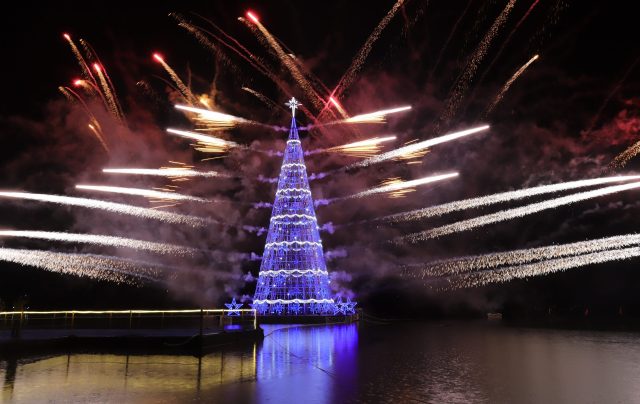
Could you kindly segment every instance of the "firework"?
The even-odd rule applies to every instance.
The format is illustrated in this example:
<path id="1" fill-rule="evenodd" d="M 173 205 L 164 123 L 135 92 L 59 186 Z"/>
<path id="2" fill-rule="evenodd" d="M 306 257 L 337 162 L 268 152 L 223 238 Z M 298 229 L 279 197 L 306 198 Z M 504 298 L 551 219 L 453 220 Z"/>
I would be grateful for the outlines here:
<path id="1" fill-rule="evenodd" d="M 102 210 L 114 213 L 129 215 L 140 218 L 157 220 L 168 223 L 188 225 L 194 227 L 203 227 L 215 222 L 211 219 L 161 211 L 124 204 L 91 199 L 56 195 L 19 192 L 6 192 L 0 192 L 0 197 L 39 201 L 69 206 L 74 206 Z"/>
<path id="2" fill-rule="evenodd" d="M 382 110 L 370 113 L 358 115 L 352 117 L 338 122 L 339 123 L 382 123 L 386 122 L 386 116 L 390 114 L 406 111 L 411 109 L 411 106 L 403 106 L 399 107 L 390 109 Z"/>
<path id="3" fill-rule="evenodd" d="M 157 53 L 153 53 L 153 59 L 157 61 L 167 72 L 178 88 L 180 92 L 188 103 L 193 104 L 198 102 L 198 100 L 191 91 L 180 78 L 174 70 L 165 62 L 163 57 Z"/>
<path id="4" fill-rule="evenodd" d="M 456 201 L 444 204 L 406 212 L 391 215 L 378 219 L 394 222 L 416 220 L 444 215 L 452 212 L 487 206 L 500 203 L 509 202 L 541 195 L 575 189 L 610 183 L 636 180 L 640 179 L 640 176 L 616 176 L 574 181 L 555 184 L 538 186 L 514 191 L 510 191 L 486 196 Z"/>
<path id="5" fill-rule="evenodd" d="M 634 183 L 606 187 L 586 192 L 577 193 L 562 197 L 548 200 L 512 209 L 506 210 L 461 221 L 424 231 L 404 236 L 398 238 L 398 242 L 403 241 L 416 242 L 472 229 L 483 226 L 529 215 L 545 210 L 552 209 L 590 199 L 615 193 L 633 189 L 640 187 L 640 182 L 632 182 Z"/>
<path id="6" fill-rule="evenodd" d="M 197 114 L 196 122 L 203 124 L 207 129 L 214 130 L 222 130 L 231 128 L 241 123 L 250 123 L 246 119 L 214 111 L 181 105 L 175 105 L 175 108 L 181 110 Z"/>
<path id="7" fill-rule="evenodd" d="M 444 276 L 482 270 L 492 269 L 506 265 L 517 265 L 555 258 L 573 256 L 589 253 L 622 248 L 640 244 L 640 234 L 629 234 L 598 239 L 572 243 L 517 250 L 474 256 L 462 257 L 423 264 L 405 266 L 403 273 L 413 277 L 424 277 Z"/>
<path id="8" fill-rule="evenodd" d="M 507 81 L 493 101 L 487 109 L 485 113 L 485 116 L 493 111 L 493 110 L 502 99 L 513 83 L 531 64 L 539 58 L 539 55 L 536 54 L 527 62 L 515 72 L 511 78 Z"/>
<path id="9" fill-rule="evenodd" d="M 80 66 L 83 75 L 86 79 L 90 80 L 95 84 L 95 79 L 92 73 L 90 68 L 82 54 L 68 33 L 64 33 L 63 36 L 68 43 L 70 47 Z"/>
<path id="10" fill-rule="evenodd" d="M 142 196 L 162 201 L 182 201 L 205 202 L 209 202 L 207 199 L 180 194 L 173 192 L 160 191 L 136 188 L 132 188 L 108 186 L 86 185 L 76 185 L 76 189 L 101 192 L 122 194 L 129 195 Z"/>
<path id="11" fill-rule="evenodd" d="M 456 275 L 449 277 L 450 285 L 453 288 L 471 287 L 485 285 L 491 283 L 497 283 L 506 282 L 515 279 L 544 275 L 570 269 L 592 265 L 607 262 L 624 260 L 640 256 L 640 247 L 631 247 L 613 250 L 597 252 L 574 256 L 547 260 L 530 264 L 523 265 L 509 266 L 497 269 Z"/>
<path id="12" fill-rule="evenodd" d="M 433 66 L 429 74 L 429 83 L 431 80 L 431 78 L 437 69 L 448 46 L 451 40 L 456 32 L 459 25 L 462 20 L 467 13 L 473 0 L 469 0 L 465 8 L 456 21 L 453 26 L 439 53 Z"/>
<path id="13" fill-rule="evenodd" d="M 348 170 L 360 167 L 366 167 L 383 161 L 406 158 L 414 154 L 425 150 L 432 146 L 458 139 L 473 134 L 489 129 L 489 125 L 486 125 L 478 127 L 455 132 L 406 146 L 372 157 L 345 167 L 344 170 Z"/>
<path id="14" fill-rule="evenodd" d="M 446 174 L 431 176 L 409 181 L 395 180 L 390 181 L 378 187 L 374 188 L 345 197 L 337 198 L 332 201 L 358 198 L 383 193 L 389 193 L 391 197 L 401 197 L 407 190 L 411 190 L 417 186 L 440 181 L 458 176 L 458 173 L 448 173 Z"/>
<path id="15" fill-rule="evenodd" d="M 452 119 L 456 113 L 469 87 L 471 81 L 475 75 L 480 64 L 484 58 L 493 40 L 500 29 L 503 26 L 515 4 L 516 0 L 509 0 L 509 1 L 483 38 L 470 58 L 463 72 L 456 82 L 445 104 L 445 110 L 441 119 L 446 122 Z"/>
<path id="16" fill-rule="evenodd" d="M 396 136 L 391 135 L 391 136 L 376 137 L 343 145 L 321 150 L 322 152 L 337 153 L 343 154 L 355 157 L 367 158 L 377 154 L 381 151 L 383 143 L 395 140 Z"/>
<path id="17" fill-rule="evenodd" d="M 60 232 L 38 231 L 28 231 L 0 230 L 0 237 L 12 237 L 36 239 L 98 245 L 106 246 L 119 247 L 148 251 L 156 253 L 176 255 L 193 255 L 197 250 L 192 248 L 178 245 L 140 240 L 104 235 L 82 234 Z"/>
<path id="18" fill-rule="evenodd" d="M 369 36 L 362 47 L 356 55 L 351 64 L 340 80 L 331 96 L 337 98 L 352 84 L 355 78 L 362 67 L 374 44 L 380 36 L 382 32 L 393 18 L 397 12 L 402 6 L 406 0 L 398 0 L 378 24 Z"/>
<path id="19" fill-rule="evenodd" d="M 108 154 L 111 152 L 106 141 L 103 134 L 101 126 L 99 122 L 84 100 L 79 94 L 68 87 L 59 87 L 60 91 L 66 96 L 68 100 L 72 102 L 77 101 L 82 107 L 89 119 L 88 127 L 91 132 L 97 138 L 101 145 Z"/>
<path id="20" fill-rule="evenodd" d="M 195 149 L 199 151 L 211 153 L 222 153 L 234 147 L 239 147 L 240 145 L 234 142 L 211 136 L 193 132 L 173 129 L 169 128 L 166 132 L 182 137 L 195 140 L 199 143 L 195 144 Z"/>
<path id="21" fill-rule="evenodd" d="M 215 171 L 197 171 L 190 168 L 172 167 L 168 167 L 157 169 L 137 168 L 106 168 L 102 170 L 103 173 L 114 174 L 135 175 L 152 176 L 156 176 L 173 178 L 196 177 L 212 178 L 217 177 L 227 177 L 229 176 Z"/>
<path id="22" fill-rule="evenodd" d="M 289 112 L 281 106 L 280 105 L 264 95 L 250 88 L 246 87 L 242 87 L 241 89 L 251 94 L 270 108 L 274 110 L 279 109 L 279 110 Z"/>
<path id="23" fill-rule="evenodd" d="M 118 120 L 122 120 L 122 117 L 120 113 L 120 109 L 116 100 L 115 96 L 106 79 L 106 75 L 103 68 L 98 63 L 94 63 L 93 66 L 96 72 L 99 79 L 99 82 L 108 105 L 111 112 Z"/>
<path id="24" fill-rule="evenodd" d="M 26 266 L 31 266 L 62 274 L 69 274 L 82 277 L 87 277 L 100 280 L 106 280 L 120 283 L 137 284 L 140 279 L 156 281 L 157 272 L 151 268 L 142 266 L 135 262 L 114 257 L 98 255 L 53 252 L 41 250 L 29 250 L 0 248 L 0 260 Z"/>
<path id="25" fill-rule="evenodd" d="M 523 23 L 539 2 L 539 0 L 534 0 L 529 8 L 516 24 L 504 41 L 502 41 L 501 45 L 496 55 L 480 77 L 478 81 L 478 85 L 484 81 L 484 79 L 495 63 L 500 57 L 502 53 L 519 27 Z"/>
<path id="26" fill-rule="evenodd" d="M 297 65 L 283 49 L 279 42 L 275 38 L 261 23 L 255 14 L 250 11 L 246 13 L 247 18 L 251 21 L 262 35 L 268 44 L 274 51 L 281 62 L 289 71 L 302 90 L 306 93 L 307 97 L 318 110 L 322 108 L 322 99 L 316 92 L 303 74 L 302 74 Z"/>

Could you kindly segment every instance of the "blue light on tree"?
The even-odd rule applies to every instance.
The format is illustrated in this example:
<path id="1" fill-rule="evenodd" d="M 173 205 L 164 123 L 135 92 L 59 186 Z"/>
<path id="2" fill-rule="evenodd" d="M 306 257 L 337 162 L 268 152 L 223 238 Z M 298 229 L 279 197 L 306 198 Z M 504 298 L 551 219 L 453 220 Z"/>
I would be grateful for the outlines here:
<path id="1" fill-rule="evenodd" d="M 300 140 L 295 119 L 295 110 L 299 104 L 293 97 L 287 104 L 292 110 L 293 117 L 284 155 L 258 280 L 252 306 L 261 315 L 289 315 L 334 314 L 335 304 L 330 292 L 329 279 L 309 184 Z"/>

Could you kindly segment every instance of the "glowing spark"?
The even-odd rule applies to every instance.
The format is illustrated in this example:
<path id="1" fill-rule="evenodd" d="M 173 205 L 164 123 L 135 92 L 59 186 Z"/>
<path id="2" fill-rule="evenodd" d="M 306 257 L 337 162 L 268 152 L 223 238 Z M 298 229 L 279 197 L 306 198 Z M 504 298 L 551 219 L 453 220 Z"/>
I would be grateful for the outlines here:
<path id="1" fill-rule="evenodd" d="M 373 164 L 388 160 L 398 159 L 409 156 L 417 152 L 423 151 L 429 147 L 454 140 L 473 134 L 489 129 L 489 125 L 485 125 L 479 127 L 455 132 L 406 146 L 381 154 L 345 167 L 345 170 L 361 167 L 366 167 Z"/>
<path id="2" fill-rule="evenodd" d="M 331 97 L 330 95 L 329 100 L 331 103 L 345 119 L 348 119 L 348 117 L 347 113 L 337 100 L 332 96 Z"/>
<path id="3" fill-rule="evenodd" d="M 612 166 L 617 167 L 623 167 L 627 162 L 640 153 L 640 140 L 628 148 L 623 152 L 617 156 L 615 158 L 612 162 Z"/>
<path id="4" fill-rule="evenodd" d="M 396 139 L 396 136 L 386 136 L 384 137 L 376 137 L 343 145 L 329 148 L 323 151 L 334 153 L 339 153 L 362 158 L 370 157 L 380 152 L 382 148 L 381 143 L 388 142 Z"/>
<path id="5" fill-rule="evenodd" d="M 530 264 L 524 265 L 509 266 L 497 269 L 452 276 L 450 278 L 451 286 L 455 288 L 480 286 L 491 283 L 506 282 L 515 279 L 544 275 L 570 269 L 592 265 L 607 262 L 624 260 L 640 256 L 640 247 L 631 247 L 627 248 L 597 252 L 569 257 L 552 259 Z"/>
<path id="6" fill-rule="evenodd" d="M 416 210 L 390 215 L 380 219 L 394 222 L 416 220 L 444 215 L 452 212 L 487 206 L 495 204 L 523 199 L 545 194 L 610 183 L 636 180 L 640 179 L 640 176 L 618 176 L 616 177 L 606 177 L 553 184 L 494 194 L 486 196 L 461 200 Z"/>
<path id="7" fill-rule="evenodd" d="M 536 54 L 526 63 L 515 72 L 511 78 L 507 81 L 491 104 L 487 109 L 485 116 L 493 111 L 493 110 L 502 99 L 507 91 L 508 91 L 510 87 L 521 74 L 523 74 L 526 69 L 535 61 L 540 57 Z"/>
<path id="8" fill-rule="evenodd" d="M 457 258 L 416 265 L 409 265 L 404 268 L 403 273 L 412 277 L 424 277 L 445 276 L 475 271 L 492 269 L 506 265 L 517 265 L 555 258 L 573 256 L 589 253 L 622 248 L 640 244 L 640 234 L 629 234 L 586 241 L 503 252 Z"/>
<path id="9" fill-rule="evenodd" d="M 413 188 L 417 186 L 427 184 L 459 176 L 458 173 L 447 173 L 447 174 L 431 176 L 409 181 L 392 181 L 385 185 L 367 190 L 350 196 L 338 198 L 339 200 L 348 199 L 359 198 L 380 193 L 393 193 L 397 191 L 405 190 Z"/>
<path id="10" fill-rule="evenodd" d="M 391 109 L 383 110 L 365 114 L 357 115 L 339 122 L 350 123 L 384 123 L 386 120 L 386 116 L 390 114 L 406 111 L 411 109 L 411 106 L 405 106 Z"/>
<path id="11" fill-rule="evenodd" d="M 185 99 L 191 104 L 199 102 L 198 100 L 191 91 L 172 68 L 166 63 L 160 54 L 154 52 L 153 58 L 162 65 L 176 85 L 182 94 Z"/>
<path id="12" fill-rule="evenodd" d="M 76 189 L 101 192 L 123 194 L 128 195 L 143 196 L 149 198 L 156 198 L 162 200 L 175 200 L 184 201 L 205 202 L 209 202 L 207 199 L 185 195 L 172 192 L 166 192 L 136 188 L 131 188 L 107 186 L 87 185 L 76 185 Z"/>
<path id="13" fill-rule="evenodd" d="M 400 241 L 416 242 L 436 238 L 441 236 L 468 230 L 483 226 L 529 215 L 545 210 L 552 209 L 590 199 L 640 187 L 640 182 L 632 182 L 634 183 L 612 186 L 598 189 L 586 192 L 577 193 L 524 206 L 481 216 L 461 221 L 424 231 L 400 237 L 396 240 Z"/>
<path id="14" fill-rule="evenodd" d="M 14 237 L 58 241 L 98 245 L 128 248 L 149 251 L 156 253 L 166 254 L 187 255 L 193 255 L 197 250 L 192 248 L 171 244 L 132 239 L 127 238 L 103 235 L 69 233 L 61 232 L 0 230 L 0 237 Z"/>
<path id="15" fill-rule="evenodd" d="M 187 168 L 172 167 L 172 168 L 149 169 L 141 168 L 111 168 L 103 169 L 102 172 L 112 174 L 141 175 L 153 176 L 170 177 L 182 178 L 183 177 L 203 177 L 207 178 L 222 177 L 227 177 L 227 175 L 214 171 L 198 171 Z"/>
<path id="16" fill-rule="evenodd" d="M 225 152 L 229 149 L 235 147 L 239 147 L 240 145 L 234 142 L 198 133 L 173 129 L 169 128 L 166 132 L 182 137 L 197 140 L 198 142 L 197 147 L 194 148 L 199 151 L 217 153 Z"/>
<path id="17" fill-rule="evenodd" d="M 253 22 L 257 24 L 259 23 L 259 19 L 257 18 L 255 14 L 254 15 L 251 11 L 247 11 L 246 16 Z"/>
<path id="18" fill-rule="evenodd" d="M 111 281 L 122 283 L 136 284 L 139 279 L 156 281 L 157 272 L 152 269 L 143 267 L 135 262 L 114 257 L 86 254 L 78 254 L 54 252 L 39 250 L 29 250 L 0 248 L 0 260 L 26 266 L 31 266 L 58 273 Z"/>
<path id="19" fill-rule="evenodd" d="M 72 197 L 56 195 L 19 192 L 0 192 L 0 197 L 12 198 L 30 200 L 45 202 L 70 206 L 75 206 L 102 210 L 110 212 L 134 216 L 140 218 L 157 220 L 174 224 L 183 224 L 195 227 L 203 227 L 215 222 L 210 219 L 161 211 L 124 204 L 104 201 L 84 198 Z"/>

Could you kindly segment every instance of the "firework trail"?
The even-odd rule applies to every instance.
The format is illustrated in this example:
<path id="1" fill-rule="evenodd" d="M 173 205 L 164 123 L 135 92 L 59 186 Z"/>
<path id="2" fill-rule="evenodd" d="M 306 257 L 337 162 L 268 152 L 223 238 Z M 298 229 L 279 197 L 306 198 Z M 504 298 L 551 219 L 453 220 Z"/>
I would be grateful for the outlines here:
<path id="1" fill-rule="evenodd" d="M 134 216 L 140 218 L 157 220 L 168 223 L 188 225 L 194 227 L 203 227 L 216 222 L 211 219 L 161 211 L 124 204 L 91 199 L 56 195 L 19 192 L 8 192 L 4 191 L 0 193 L 0 197 L 21 199 L 38 201 L 70 206 L 75 206 L 102 210 L 110 212 Z"/>
<path id="2" fill-rule="evenodd" d="M 367 39 L 362 47 L 358 52 L 347 70 L 337 84 L 331 96 L 338 99 L 343 92 L 352 84 L 363 65 L 371 50 L 374 44 L 378 39 L 382 32 L 393 18 L 397 12 L 402 6 L 406 0 L 398 0 L 378 24 Z"/>
<path id="3" fill-rule="evenodd" d="M 640 179 L 640 176 L 616 176 L 574 181 L 555 184 L 538 186 L 514 191 L 509 191 L 486 196 L 461 200 L 416 210 L 391 215 L 373 220 L 381 220 L 393 222 L 408 221 L 440 216 L 453 212 L 487 206 L 500 203 L 509 202 L 546 194 L 610 183 L 636 180 Z"/>
<path id="4" fill-rule="evenodd" d="M 115 97 L 111 90 L 107 81 L 106 82 L 105 74 L 103 74 L 103 69 L 98 63 L 94 63 L 93 67 L 96 72 L 99 79 L 100 84 L 108 104 L 110 110 L 114 117 L 121 121 L 123 119 L 120 115 L 119 109 L 116 102 Z"/>
<path id="5" fill-rule="evenodd" d="M 106 98 L 110 99 L 114 107 L 114 116 L 118 119 L 120 123 L 125 124 L 124 119 L 124 113 L 116 95 L 115 87 L 101 61 L 97 54 L 89 43 L 81 38 L 80 42 L 83 46 L 87 55 L 93 58 L 97 63 L 94 63 L 94 70 L 96 70 L 96 64 L 98 68 L 102 67 L 101 71 L 97 72 L 101 82 L 106 79 L 106 86 L 107 90 L 104 94 Z"/>
<path id="6" fill-rule="evenodd" d="M 155 176 L 174 178 L 195 177 L 213 178 L 216 177 L 229 177 L 231 176 L 214 171 L 197 171 L 190 168 L 169 167 L 167 168 L 154 169 L 140 168 L 106 168 L 102 170 L 103 173 L 114 174 L 134 175 Z"/>
<path id="7" fill-rule="evenodd" d="M 493 111 L 493 110 L 502 99 L 513 83 L 531 64 L 539 58 L 539 55 L 536 54 L 526 63 L 515 72 L 511 78 L 507 81 L 493 101 L 487 109 L 484 114 L 485 117 Z"/>
<path id="8" fill-rule="evenodd" d="M 83 190 L 130 195 L 139 196 L 143 196 L 148 198 L 152 198 L 163 201 L 171 200 L 172 201 L 188 201 L 205 203 L 212 202 L 204 198 L 195 197 L 187 195 L 175 193 L 176 192 L 167 192 L 136 188 L 132 188 L 108 186 L 86 185 L 76 185 L 75 188 Z"/>
<path id="9" fill-rule="evenodd" d="M 392 114 L 409 110 L 411 109 L 411 106 L 404 106 L 400 107 L 377 111 L 370 113 L 362 114 L 358 115 L 336 122 L 337 123 L 382 123 L 386 122 L 386 116 Z"/>
<path id="10" fill-rule="evenodd" d="M 424 141 L 412 144 L 366 159 L 343 168 L 344 171 L 361 167 L 365 167 L 388 160 L 399 159 L 412 155 L 418 152 L 423 151 L 432 146 L 454 140 L 489 129 L 489 125 L 486 125 L 451 133 Z"/>
<path id="11" fill-rule="evenodd" d="M 403 274 L 413 277 L 420 278 L 452 275 L 469 272 L 493 269 L 505 265 L 518 265 L 538 261 L 585 254 L 590 253 L 623 248 L 640 244 L 640 234 L 629 234 L 579 242 L 503 252 L 457 258 L 416 265 L 408 265 L 403 268 Z"/>
<path id="12" fill-rule="evenodd" d="M 79 64 L 83 75 L 86 79 L 90 80 L 94 83 L 96 82 L 95 78 L 92 73 L 90 68 L 82 54 L 71 38 L 69 34 L 65 33 L 62 35 L 69 44 L 71 49 Z"/>
<path id="13" fill-rule="evenodd" d="M 79 94 L 68 87 L 59 87 L 59 89 L 71 103 L 72 102 L 78 101 L 82 107 L 89 118 L 89 122 L 88 127 L 95 136 L 101 145 L 108 154 L 110 154 L 110 150 L 104 138 L 102 130 L 98 120 L 89 108 L 83 99 Z"/>
<path id="14" fill-rule="evenodd" d="M 207 129 L 214 130 L 225 130 L 236 126 L 241 123 L 252 123 L 254 122 L 242 118 L 206 109 L 195 108 L 193 107 L 181 105 L 175 105 L 175 108 L 184 111 L 197 114 L 196 120 L 207 127 Z"/>
<path id="15" fill-rule="evenodd" d="M 316 109 L 320 110 L 322 107 L 322 99 L 313 88 L 309 82 L 299 69 L 297 65 L 283 49 L 279 43 L 261 23 L 257 17 L 250 10 L 246 14 L 247 18 L 255 25 L 266 40 L 271 48 L 276 52 L 278 58 L 289 71 L 295 80 L 307 96 Z M 241 19 L 242 22 L 247 20 Z"/>
<path id="16" fill-rule="evenodd" d="M 624 166 L 630 160 L 640 153 L 640 140 L 628 148 L 623 152 L 614 158 L 611 164 L 611 166 L 620 168 Z"/>
<path id="17" fill-rule="evenodd" d="M 240 147 L 240 145 L 234 142 L 198 133 L 173 129 L 169 128 L 167 132 L 174 135 L 190 139 L 197 140 L 198 142 L 195 146 L 195 150 L 210 153 L 223 153 L 234 147 Z"/>
<path id="18" fill-rule="evenodd" d="M 377 154 L 381 151 L 383 143 L 395 140 L 396 136 L 392 135 L 390 136 L 376 137 L 359 141 L 325 149 L 314 150 L 305 154 L 310 155 L 321 153 L 338 153 L 354 157 L 363 158 L 368 158 Z"/>
<path id="19" fill-rule="evenodd" d="M 407 241 L 412 243 L 435 238 L 445 235 L 470 230 L 479 227 L 529 215 L 545 210 L 552 209 L 590 199 L 640 187 L 640 182 L 632 182 L 634 183 L 606 187 L 586 192 L 577 193 L 524 206 L 481 216 L 461 221 L 420 232 L 397 238 L 397 242 Z"/>
<path id="20" fill-rule="evenodd" d="M 53 252 L 41 250 L 29 250 L 0 248 L 0 260 L 26 266 L 35 267 L 58 273 L 111 281 L 119 283 L 137 284 L 140 279 L 151 281 L 157 281 L 157 272 L 151 268 L 142 266 L 133 261 L 107 256 L 87 254 L 80 254 Z"/>
<path id="21" fill-rule="evenodd" d="M 202 30 L 186 21 L 183 17 L 179 15 L 174 13 L 170 13 L 169 16 L 174 18 L 177 22 L 179 27 L 183 28 L 194 36 L 202 46 L 212 51 L 215 57 L 220 61 L 226 65 L 233 67 L 236 71 L 237 68 L 231 61 L 225 53 L 216 45 L 212 42 L 203 34 Z"/>
<path id="22" fill-rule="evenodd" d="M 485 285 L 491 283 L 497 283 L 506 282 L 515 279 L 544 275 L 574 268 L 582 267 L 601 263 L 624 260 L 634 258 L 640 256 L 640 246 L 607 251 L 603 251 L 563 258 L 552 259 L 530 264 L 512 266 L 491 270 L 451 276 L 449 278 L 451 288 L 461 288 L 479 286 Z"/>
<path id="23" fill-rule="evenodd" d="M 496 55 L 480 77 L 477 84 L 480 85 L 484 80 L 489 71 L 490 71 L 495 63 L 500 57 L 502 53 L 510 41 L 517 30 L 520 26 L 526 19 L 536 6 L 539 2 L 539 0 L 534 0 L 534 1 L 526 12 L 516 24 L 515 26 L 507 36 L 505 40 L 502 43 Z"/>
<path id="24" fill-rule="evenodd" d="M 127 248 L 149 251 L 155 253 L 177 255 L 183 256 L 190 255 L 194 255 L 198 250 L 188 247 L 171 244 L 132 239 L 127 238 L 104 235 L 83 234 L 59 232 L 39 231 L 28 231 L 0 230 L 0 237 L 11 237 L 37 239 L 68 242 Z"/>
<path id="25" fill-rule="evenodd" d="M 271 109 L 275 110 L 278 109 L 282 111 L 289 112 L 285 108 L 281 106 L 269 98 L 262 94 L 250 88 L 246 87 L 242 87 L 241 89 L 251 94 L 266 105 Z"/>
<path id="26" fill-rule="evenodd" d="M 159 63 L 167 72 L 176 85 L 187 102 L 193 105 L 198 103 L 198 99 L 185 84 L 180 78 L 174 70 L 165 62 L 163 57 L 157 53 L 153 53 L 153 59 Z"/>
<path id="27" fill-rule="evenodd" d="M 431 81 L 431 78 L 435 72 L 439 65 L 446 50 L 460 23 L 463 19 L 469 9 L 471 4 L 474 0 L 469 0 L 465 8 L 462 13 L 459 17 L 454 24 L 452 29 L 443 46 L 440 51 L 432 68 L 430 72 L 428 81 Z"/>
<path id="28" fill-rule="evenodd" d="M 515 4 L 516 0 L 510 0 L 485 35 L 476 49 L 470 57 L 466 67 L 454 85 L 452 90 L 445 104 L 445 109 L 441 117 L 441 121 L 448 123 L 455 115 L 470 85 L 471 81 L 475 75 L 480 64 L 484 58 L 493 40 L 500 29 L 503 26 Z"/>
<path id="29" fill-rule="evenodd" d="M 391 197 L 401 197 L 409 190 L 409 192 L 415 191 L 414 187 L 448 179 L 458 176 L 458 173 L 448 173 L 446 174 L 431 176 L 409 181 L 404 181 L 397 179 L 392 179 L 381 186 L 374 188 L 348 196 L 324 200 L 322 199 L 318 199 L 314 202 L 316 206 L 325 205 L 338 201 L 360 198 L 382 193 L 389 193 Z"/>

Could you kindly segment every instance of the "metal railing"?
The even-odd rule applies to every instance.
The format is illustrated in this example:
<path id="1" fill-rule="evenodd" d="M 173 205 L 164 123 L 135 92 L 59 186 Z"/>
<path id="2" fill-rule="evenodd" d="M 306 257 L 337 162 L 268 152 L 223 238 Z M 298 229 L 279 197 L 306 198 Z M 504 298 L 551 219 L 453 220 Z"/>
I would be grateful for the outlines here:
<path id="1" fill-rule="evenodd" d="M 8 311 L 0 312 L 0 330 L 11 330 L 11 337 L 19 338 L 22 330 L 69 330 L 92 329 L 130 329 L 134 330 L 155 329 L 191 329 L 198 330 L 201 335 L 204 330 L 215 329 L 225 329 L 233 326 L 244 329 L 257 329 L 256 309 L 239 309 L 235 310 L 221 309 L 186 309 L 184 310 L 77 310 L 55 311 Z"/>

